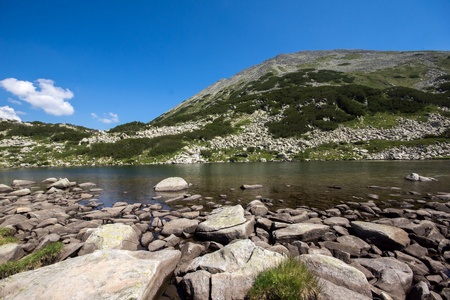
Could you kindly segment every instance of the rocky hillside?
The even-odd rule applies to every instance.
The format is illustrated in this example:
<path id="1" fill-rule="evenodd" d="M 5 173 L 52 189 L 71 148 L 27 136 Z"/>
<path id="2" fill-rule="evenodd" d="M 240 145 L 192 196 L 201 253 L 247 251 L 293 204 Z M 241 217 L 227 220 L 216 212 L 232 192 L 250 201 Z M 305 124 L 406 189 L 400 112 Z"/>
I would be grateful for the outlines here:
<path id="1" fill-rule="evenodd" d="M 106 132 L 63 124 L 45 124 L 37 122 L 23 124 L 6 121 L 0 123 L 3 136 L 0 142 L 0 166 L 51 166 L 168 163 L 189 163 L 231 161 L 370 159 L 425 159 L 450 157 L 450 52 L 423 51 L 405 52 L 388 52 L 357 50 L 331 50 L 327 51 L 306 51 L 290 54 L 283 54 L 240 72 L 230 78 L 220 80 L 149 123 L 135 122 L 120 125 Z"/>

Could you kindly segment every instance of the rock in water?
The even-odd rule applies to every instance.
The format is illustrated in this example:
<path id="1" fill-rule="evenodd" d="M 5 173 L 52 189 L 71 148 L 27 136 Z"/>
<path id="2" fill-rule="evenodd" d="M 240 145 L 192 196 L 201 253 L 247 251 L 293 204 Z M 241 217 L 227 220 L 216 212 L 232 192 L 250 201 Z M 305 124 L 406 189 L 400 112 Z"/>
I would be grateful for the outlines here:
<path id="1" fill-rule="evenodd" d="M 182 178 L 178 177 L 170 177 L 163 180 L 157 184 L 154 188 L 156 192 L 171 192 L 184 190 L 189 188 L 189 186 L 187 182 Z"/>
<path id="2" fill-rule="evenodd" d="M 160 288 L 171 276 L 181 256 L 181 252 L 177 250 L 163 250 L 158 252 L 134 251 L 108 249 L 94 252 L 94 253 L 66 260 L 62 262 L 30 271 L 17 274 L 0 281 L 0 298 L 5 300 L 10 299 L 155 299 Z"/>
<path id="3" fill-rule="evenodd" d="M 111 249 L 130 250 L 132 251 L 137 250 L 139 243 L 139 239 L 136 233 L 131 226 L 120 223 L 116 223 L 114 224 L 109 224 L 101 226 L 95 229 L 86 241 L 82 249 L 80 250 L 79 255 L 83 255 L 89 253 L 91 253 L 99 249 Z"/>
<path id="4" fill-rule="evenodd" d="M 430 177 L 420 176 L 420 175 L 416 173 L 412 173 L 404 178 L 407 180 L 414 181 L 438 181 L 434 178 Z"/>

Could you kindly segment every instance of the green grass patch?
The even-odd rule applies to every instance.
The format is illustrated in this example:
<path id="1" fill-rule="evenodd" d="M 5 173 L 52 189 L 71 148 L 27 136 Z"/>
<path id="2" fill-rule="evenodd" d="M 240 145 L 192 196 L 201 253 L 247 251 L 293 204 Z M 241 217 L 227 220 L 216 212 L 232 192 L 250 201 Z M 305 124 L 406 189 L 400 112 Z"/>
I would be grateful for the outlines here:
<path id="1" fill-rule="evenodd" d="M 254 283 L 247 296 L 249 300 L 259 300 L 263 299 L 270 300 L 309 300 L 318 299 L 321 289 L 316 276 L 301 262 L 294 258 L 289 258 L 277 267 L 263 272 L 259 274 Z"/>
<path id="2" fill-rule="evenodd" d="M 17 243 L 18 241 L 18 239 L 14 237 L 14 230 L 9 228 L 4 227 L 0 227 L 0 246 L 5 244 L 12 243 Z"/>
<path id="3" fill-rule="evenodd" d="M 57 243 L 52 243 L 45 247 L 33 253 L 18 261 L 10 261 L 0 265 L 0 279 L 2 279 L 15 274 L 21 272 L 38 268 L 42 266 L 50 264 L 55 262 L 64 245 L 60 242 L 55 242 Z"/>

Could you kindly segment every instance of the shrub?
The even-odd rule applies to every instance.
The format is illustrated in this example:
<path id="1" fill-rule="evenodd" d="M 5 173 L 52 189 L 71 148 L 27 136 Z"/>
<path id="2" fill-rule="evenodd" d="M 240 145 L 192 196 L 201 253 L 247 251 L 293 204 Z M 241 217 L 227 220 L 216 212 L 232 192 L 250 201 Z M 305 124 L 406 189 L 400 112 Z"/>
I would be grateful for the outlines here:
<path id="1" fill-rule="evenodd" d="M 319 294 L 321 289 L 319 285 L 317 277 L 302 263 L 298 260 L 294 258 L 289 258 L 277 267 L 263 272 L 259 274 L 248 294 L 248 299 L 253 300 L 258 300 L 262 299 L 271 300 L 309 300 L 318 299 Z"/>
<path id="2" fill-rule="evenodd" d="M 110 133 L 123 133 L 121 132 L 128 133 L 133 133 L 141 130 L 146 128 L 147 125 L 145 123 L 137 121 L 134 121 L 132 122 L 120 125 L 117 126 L 109 130 Z"/>

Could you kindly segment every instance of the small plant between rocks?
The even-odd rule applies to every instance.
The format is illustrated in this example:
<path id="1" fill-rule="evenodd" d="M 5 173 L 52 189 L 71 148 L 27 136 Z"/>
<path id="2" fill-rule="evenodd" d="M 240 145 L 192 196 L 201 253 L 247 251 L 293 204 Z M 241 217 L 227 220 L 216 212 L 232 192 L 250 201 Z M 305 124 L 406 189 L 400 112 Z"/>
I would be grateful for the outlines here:
<path id="1" fill-rule="evenodd" d="M 0 279 L 2 279 L 20 272 L 26 271 L 38 268 L 47 265 L 51 264 L 55 262 L 64 245 L 60 242 L 56 242 L 50 244 L 43 248 L 29 255 L 18 261 L 9 261 L 0 265 Z"/>
<path id="2" fill-rule="evenodd" d="M 0 227 L 0 246 L 9 243 L 14 243 L 18 241 L 18 239 L 14 237 L 14 230 L 4 227 Z"/>
<path id="3" fill-rule="evenodd" d="M 317 276 L 312 272 L 300 261 L 292 257 L 290 257 L 275 268 L 264 271 L 259 274 L 248 294 L 248 299 L 251 300 L 311 300 L 318 299 L 322 287 L 319 285 Z"/>

